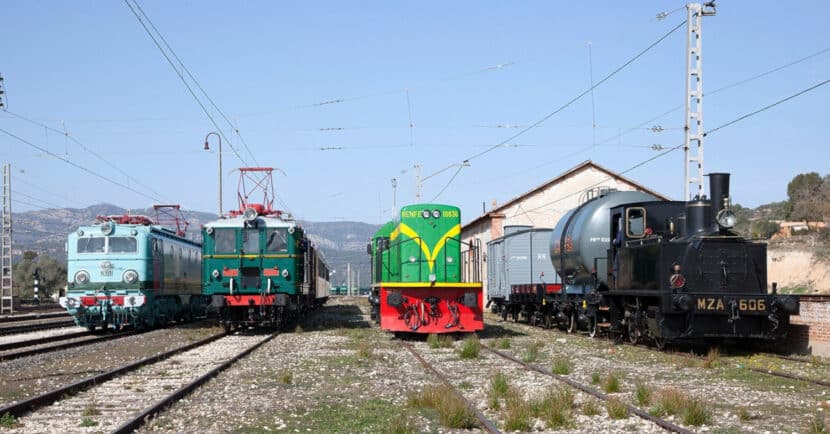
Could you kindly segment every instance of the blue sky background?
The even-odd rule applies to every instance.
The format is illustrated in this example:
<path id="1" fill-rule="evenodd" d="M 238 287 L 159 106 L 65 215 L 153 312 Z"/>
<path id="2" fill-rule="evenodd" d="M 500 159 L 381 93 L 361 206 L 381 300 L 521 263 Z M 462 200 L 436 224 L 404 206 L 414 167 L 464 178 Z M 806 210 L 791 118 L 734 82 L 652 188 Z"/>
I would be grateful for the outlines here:
<path id="1" fill-rule="evenodd" d="M 487 149 L 547 115 L 589 87 L 589 41 L 595 83 L 685 19 L 685 3 L 676 1 L 606 2 L 193 2 L 141 1 L 141 6 L 218 106 L 234 121 L 259 165 L 278 167 L 286 174 L 274 174 L 279 196 L 297 217 L 316 221 L 351 220 L 379 223 L 391 215 L 393 190 L 390 180 L 397 177 L 397 205 L 414 202 L 415 162 L 424 178 Z M 13 164 L 14 212 L 58 206 L 84 207 L 101 201 L 140 209 L 159 199 L 200 211 L 216 211 L 217 154 L 202 149 L 204 136 L 215 129 L 124 2 L 5 1 L 2 6 L 4 35 L 0 40 L 0 72 L 4 75 L 8 110 L 68 133 L 120 170 L 116 170 L 60 134 L 0 112 L 0 128 L 115 181 L 148 192 L 148 197 L 106 182 L 0 132 L 0 161 Z M 682 143 L 682 108 L 631 132 L 621 133 L 684 103 L 685 26 L 593 92 L 596 128 L 592 127 L 591 97 L 587 96 L 505 146 L 474 159 L 450 181 L 457 170 L 454 166 L 424 181 L 422 200 L 436 200 L 461 205 L 464 222 L 481 214 L 482 203 L 503 202 L 589 159 L 620 172 L 656 155 L 651 145 L 674 146 Z M 706 139 L 704 171 L 732 171 L 734 201 L 749 207 L 786 198 L 786 183 L 799 172 L 830 173 L 826 134 L 828 85 L 715 133 Z M 719 2 L 717 16 L 704 18 L 704 91 L 710 92 L 830 48 L 830 2 Z M 704 101 L 704 129 L 710 129 L 830 78 L 830 50 L 796 65 L 708 96 Z M 683 153 L 676 150 L 625 175 L 675 199 L 683 195 Z M 255 165 L 236 133 L 212 110 L 231 143 L 223 142 L 225 209 L 235 206 L 237 173 L 232 170 L 242 164 L 229 148 L 234 146 L 250 165 Z M 675 11 L 662 21 L 655 14 Z M 657 134 L 647 128 L 656 125 L 665 129 Z"/>

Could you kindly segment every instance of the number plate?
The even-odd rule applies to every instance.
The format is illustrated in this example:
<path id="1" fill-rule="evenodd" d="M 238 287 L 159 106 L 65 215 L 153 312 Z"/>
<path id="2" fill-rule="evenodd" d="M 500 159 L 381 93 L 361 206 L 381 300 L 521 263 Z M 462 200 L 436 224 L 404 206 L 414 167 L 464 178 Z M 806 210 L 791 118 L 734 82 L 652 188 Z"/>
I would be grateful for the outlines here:
<path id="1" fill-rule="evenodd" d="M 721 311 L 725 312 L 729 310 L 729 300 L 726 300 L 722 297 L 698 297 L 696 305 L 698 311 Z M 753 312 L 760 311 L 766 311 L 767 307 L 765 298 L 740 298 L 735 300 L 737 303 L 739 311 Z"/>

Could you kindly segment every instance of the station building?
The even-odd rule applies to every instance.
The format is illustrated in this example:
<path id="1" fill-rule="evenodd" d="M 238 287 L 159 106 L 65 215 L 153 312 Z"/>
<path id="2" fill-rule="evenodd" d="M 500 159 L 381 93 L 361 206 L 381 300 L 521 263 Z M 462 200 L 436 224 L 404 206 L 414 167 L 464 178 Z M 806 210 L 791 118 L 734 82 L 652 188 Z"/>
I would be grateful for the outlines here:
<path id="1" fill-rule="evenodd" d="M 480 253 L 477 260 L 481 278 L 484 285 L 484 301 L 488 300 L 487 269 L 487 243 L 504 235 L 504 228 L 508 226 L 528 226 L 542 228 L 554 228 L 560 218 L 569 211 L 589 199 L 601 189 L 615 189 L 621 191 L 643 191 L 664 200 L 671 199 L 608 169 L 588 160 L 555 177 L 549 181 L 515 197 L 500 205 L 494 206 L 491 210 L 476 218 L 462 227 L 461 238 L 463 242 L 480 246 Z"/>

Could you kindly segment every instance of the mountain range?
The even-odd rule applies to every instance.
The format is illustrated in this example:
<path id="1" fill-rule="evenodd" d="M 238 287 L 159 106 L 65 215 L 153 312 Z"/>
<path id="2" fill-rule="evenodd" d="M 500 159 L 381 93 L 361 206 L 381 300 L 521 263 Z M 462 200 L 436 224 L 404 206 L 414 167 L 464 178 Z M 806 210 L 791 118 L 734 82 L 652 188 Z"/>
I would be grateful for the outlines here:
<path id="1" fill-rule="evenodd" d="M 50 256 L 60 261 L 66 261 L 66 252 L 65 248 L 67 235 L 79 226 L 94 223 L 98 215 L 114 215 L 135 214 L 144 215 L 154 218 L 156 213 L 153 209 L 129 210 L 110 204 L 97 204 L 82 209 L 70 208 L 49 209 L 12 214 L 13 224 L 13 248 L 12 253 L 16 261 L 27 250 Z M 297 221 L 305 229 L 309 237 L 324 254 L 330 269 L 334 271 L 331 277 L 333 286 L 346 283 L 347 270 L 351 270 L 353 285 L 356 281 L 359 286 L 368 286 L 370 275 L 369 257 L 366 253 L 366 244 L 381 225 L 345 221 L 325 222 Z M 216 219 L 216 213 L 190 211 L 182 211 L 189 225 L 186 232 L 188 237 L 197 241 L 201 239 L 200 229 L 203 224 Z"/>

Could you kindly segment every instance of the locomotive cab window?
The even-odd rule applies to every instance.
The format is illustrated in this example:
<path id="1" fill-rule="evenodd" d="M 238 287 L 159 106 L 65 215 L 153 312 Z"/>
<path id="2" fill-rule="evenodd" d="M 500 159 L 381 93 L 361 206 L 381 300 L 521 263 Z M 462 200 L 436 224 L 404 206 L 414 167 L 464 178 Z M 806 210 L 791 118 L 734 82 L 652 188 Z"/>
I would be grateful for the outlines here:
<path id="1" fill-rule="evenodd" d="M 137 240 L 133 237 L 109 237 L 108 240 L 109 247 L 108 251 L 111 253 L 132 253 L 137 252 Z"/>
<path id="2" fill-rule="evenodd" d="M 245 229 L 242 233 L 243 240 L 242 241 L 242 247 L 243 253 L 259 253 L 259 233 L 260 233 L 258 229 Z"/>
<path id="3" fill-rule="evenodd" d="M 641 238 L 645 236 L 646 228 L 646 212 L 644 208 L 638 207 L 634 208 L 626 208 L 626 236 L 630 238 Z"/>
<path id="4" fill-rule="evenodd" d="M 86 238 L 79 238 L 77 244 L 77 253 L 103 253 L 105 248 L 105 238 L 101 237 L 90 237 Z"/>
<path id="5" fill-rule="evenodd" d="M 214 251 L 217 253 L 237 253 L 236 242 L 236 229 L 228 228 L 221 229 L 217 228 L 214 233 Z"/>
<path id="6" fill-rule="evenodd" d="M 266 240 L 265 251 L 272 253 L 287 253 L 288 249 L 287 240 L 287 233 L 286 229 L 278 228 L 280 229 L 268 229 L 266 232 Z"/>

